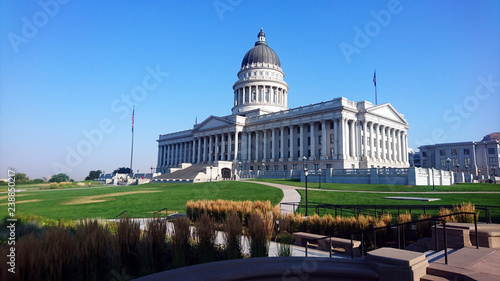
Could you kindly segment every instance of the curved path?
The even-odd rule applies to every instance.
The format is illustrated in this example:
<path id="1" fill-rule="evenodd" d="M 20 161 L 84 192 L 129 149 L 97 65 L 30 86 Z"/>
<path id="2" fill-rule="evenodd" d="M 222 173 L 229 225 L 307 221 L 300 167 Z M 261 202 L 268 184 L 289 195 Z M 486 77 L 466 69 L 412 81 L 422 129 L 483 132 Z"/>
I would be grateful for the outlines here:
<path id="1" fill-rule="evenodd" d="M 299 202 L 301 201 L 301 197 L 299 192 L 297 192 L 296 188 L 298 187 L 281 184 L 272 183 L 266 182 L 250 181 L 250 182 L 269 186 L 281 189 L 283 192 L 283 197 L 280 203 Z M 294 206 L 290 205 L 282 205 L 282 209 L 281 210 L 282 214 L 290 213 L 294 213 L 296 209 Z"/>

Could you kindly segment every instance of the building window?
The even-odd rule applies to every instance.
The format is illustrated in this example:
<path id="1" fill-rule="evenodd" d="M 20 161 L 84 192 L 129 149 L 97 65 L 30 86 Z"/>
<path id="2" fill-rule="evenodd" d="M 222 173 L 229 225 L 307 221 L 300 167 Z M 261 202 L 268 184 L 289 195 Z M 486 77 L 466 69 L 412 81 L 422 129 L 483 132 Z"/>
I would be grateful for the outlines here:
<path id="1" fill-rule="evenodd" d="M 322 131 L 322 127 L 321 124 L 318 124 L 318 130 L 321 131 Z"/>
<path id="2" fill-rule="evenodd" d="M 464 155 L 470 155 L 470 150 L 468 149 L 464 149 L 463 152 Z"/>
<path id="3" fill-rule="evenodd" d="M 423 168 L 424 167 L 428 167 L 428 160 L 423 160 L 422 163 Z"/>
<path id="4" fill-rule="evenodd" d="M 311 145 L 311 140 L 309 136 L 308 139 L 308 145 Z"/>
<path id="5" fill-rule="evenodd" d="M 320 146 L 322 143 L 322 136 L 318 136 L 318 142 Z"/>
<path id="6" fill-rule="evenodd" d="M 331 164 L 326 164 L 326 168 L 329 169 L 331 169 Z"/>
<path id="7" fill-rule="evenodd" d="M 309 134 L 311 126 L 307 126 L 307 131 Z"/>
<path id="8" fill-rule="evenodd" d="M 300 138 L 297 138 L 297 143 L 300 144 Z"/>
<path id="9" fill-rule="evenodd" d="M 488 148 L 488 154 L 495 154 L 495 148 Z"/>
<path id="10" fill-rule="evenodd" d="M 427 152 L 425 151 L 422 152 L 422 157 L 427 157 Z"/>
<path id="11" fill-rule="evenodd" d="M 472 165 L 471 164 L 471 158 L 470 157 L 466 157 L 464 160 L 464 164 L 468 166 Z"/>
<path id="12" fill-rule="evenodd" d="M 268 76 L 269 76 L 269 72 L 266 72 L 265 75 Z"/>
<path id="13" fill-rule="evenodd" d="M 334 152 L 334 148 L 331 148 L 330 150 L 330 154 L 333 158 Z"/>
<path id="14" fill-rule="evenodd" d="M 322 154 L 322 149 L 319 149 L 318 152 L 321 157 Z"/>
<path id="15" fill-rule="evenodd" d="M 451 155 L 457 155 L 457 149 L 452 149 L 451 151 Z"/>
<path id="16" fill-rule="evenodd" d="M 311 150 L 308 150 L 308 157 L 312 156 L 311 155 Z"/>
<path id="17" fill-rule="evenodd" d="M 319 164 L 314 164 L 314 170 L 318 170 L 319 168 Z"/>
<path id="18" fill-rule="evenodd" d="M 331 122 L 330 125 L 330 129 L 333 129 L 333 122 Z"/>
<path id="19" fill-rule="evenodd" d="M 290 139 L 287 140 L 288 144 L 287 146 L 290 147 Z"/>
<path id="20" fill-rule="evenodd" d="M 261 70 L 259 74 L 260 75 L 261 75 L 262 77 L 263 73 Z"/>
<path id="21" fill-rule="evenodd" d="M 250 166 L 250 171 L 253 171 L 254 169 L 254 167 L 252 166 Z"/>
<path id="22" fill-rule="evenodd" d="M 439 150 L 440 156 L 445 156 L 445 150 L 440 150 L 440 152 Z"/>
<path id="23" fill-rule="evenodd" d="M 491 166 L 497 166 L 496 158 L 494 157 L 489 157 L 488 160 L 488 165 Z"/>
<path id="24" fill-rule="evenodd" d="M 292 166 L 292 170 L 297 170 L 297 164 L 293 164 Z"/>
<path id="25" fill-rule="evenodd" d="M 447 166 L 446 165 L 446 159 L 442 158 L 441 160 L 440 158 L 440 165 L 443 167 Z"/>
<path id="26" fill-rule="evenodd" d="M 287 165 L 283 165 L 283 171 L 287 171 Z"/>
<path id="27" fill-rule="evenodd" d="M 334 135 L 332 134 L 330 134 L 330 143 L 333 144 L 334 142 Z"/>
<path id="28" fill-rule="evenodd" d="M 297 156 L 298 156 L 302 155 L 300 154 L 300 150 L 297 151 Z"/>
<path id="29" fill-rule="evenodd" d="M 274 170 L 277 171 L 278 171 L 278 165 L 274 165 Z"/>
<path id="30" fill-rule="evenodd" d="M 458 163 L 458 159 L 457 158 L 453 158 L 452 161 L 452 166 L 455 167 Z"/>

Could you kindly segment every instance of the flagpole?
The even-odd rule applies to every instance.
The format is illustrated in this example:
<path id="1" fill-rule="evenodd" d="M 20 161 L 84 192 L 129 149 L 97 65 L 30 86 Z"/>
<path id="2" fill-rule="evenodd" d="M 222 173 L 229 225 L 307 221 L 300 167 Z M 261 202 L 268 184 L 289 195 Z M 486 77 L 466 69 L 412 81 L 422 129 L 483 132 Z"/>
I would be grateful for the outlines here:
<path id="1" fill-rule="evenodd" d="M 133 174 L 133 166 L 132 168 L 133 160 L 133 151 L 134 135 L 134 120 L 135 106 L 133 107 L 132 122 L 132 136 L 131 149 L 131 153 L 130 170 L 131 174 Z"/>
<path id="2" fill-rule="evenodd" d="M 376 76 L 376 68 L 374 71 L 374 75 L 373 80 L 375 88 L 375 101 L 376 105 L 378 105 L 377 96 L 377 91 Z"/>

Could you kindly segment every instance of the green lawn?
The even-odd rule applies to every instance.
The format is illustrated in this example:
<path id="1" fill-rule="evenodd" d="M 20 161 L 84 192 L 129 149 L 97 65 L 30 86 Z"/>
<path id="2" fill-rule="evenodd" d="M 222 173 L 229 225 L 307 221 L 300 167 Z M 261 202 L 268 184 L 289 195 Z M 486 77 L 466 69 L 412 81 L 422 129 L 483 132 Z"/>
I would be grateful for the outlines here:
<path id="1" fill-rule="evenodd" d="M 339 205 L 423 205 L 457 205 L 463 202 L 470 202 L 476 205 L 500 206 L 500 194 L 424 194 L 405 193 L 403 197 L 415 197 L 436 198 L 440 198 L 441 200 L 429 202 L 424 201 L 400 200 L 384 199 L 384 197 L 392 197 L 399 196 L 391 193 L 369 193 L 347 192 L 332 192 L 326 191 L 308 190 L 308 201 L 311 202 L 325 203 Z M 493 222 L 500 222 L 500 208 L 492 208 L 492 213 L 491 213 Z M 303 203 L 305 202 L 305 190 L 298 190 L 301 195 Z M 484 218 L 484 213 L 479 215 Z"/>
<path id="2" fill-rule="evenodd" d="M 372 191 L 391 192 L 424 192 L 433 191 L 433 186 L 408 186 L 404 185 L 370 184 L 355 184 L 333 183 L 321 183 L 321 189 L 342 190 Z M 480 183 L 462 183 L 451 186 L 435 186 L 435 191 L 496 191 L 500 192 L 500 184 Z M 257 181 L 275 183 L 301 187 L 305 187 L 305 183 L 296 180 L 284 179 L 255 179 L 251 181 Z M 319 188 L 319 183 L 315 182 L 308 182 L 308 187 L 313 188 Z M 499 201 L 498 205 L 500 205 Z"/>
<path id="3" fill-rule="evenodd" d="M 77 219 L 89 217 L 112 218 L 127 209 L 131 217 L 153 217 L 153 212 L 167 207 L 169 212 L 174 211 L 185 212 L 185 204 L 188 200 L 209 199 L 244 200 L 270 200 L 273 205 L 279 203 L 283 196 L 282 190 L 276 188 L 244 182 L 225 181 L 221 182 L 190 184 L 174 184 L 158 183 L 135 186 L 109 186 L 98 188 L 44 190 L 21 192 L 16 194 L 16 215 L 37 215 L 53 219 Z M 7 216 L 7 194 L 0 194 L 0 218 Z M 28 201 L 26 204 L 21 201 Z"/>

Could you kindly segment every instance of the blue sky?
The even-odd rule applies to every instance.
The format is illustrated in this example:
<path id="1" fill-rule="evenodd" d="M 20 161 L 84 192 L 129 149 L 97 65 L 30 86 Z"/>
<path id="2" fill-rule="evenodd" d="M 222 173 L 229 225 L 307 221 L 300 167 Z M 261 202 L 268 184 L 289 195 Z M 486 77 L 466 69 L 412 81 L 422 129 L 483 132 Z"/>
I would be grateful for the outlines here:
<path id="1" fill-rule="evenodd" d="M 295 107 L 329 100 L 341 96 L 356 101 L 374 101 L 373 70 L 377 69 L 378 102 L 390 102 L 409 122 L 409 146 L 416 149 L 419 145 L 432 143 L 481 140 L 484 135 L 500 130 L 500 1 L 290 1 L 286 2 L 233 0 L 199 1 L 42 1 L 1 1 L 0 10 L 0 178 L 7 178 L 7 168 L 13 168 L 33 178 L 49 177 L 61 170 L 77 180 L 83 179 L 90 170 L 104 169 L 107 173 L 118 167 L 129 166 L 132 105 L 136 106 L 135 123 L 134 170 L 146 171 L 157 162 L 157 139 L 159 134 L 191 128 L 196 117 L 200 122 L 211 115 L 222 116 L 230 114 L 233 101 L 232 87 L 244 55 L 253 46 L 260 27 L 264 28 L 269 46 L 277 52 L 289 87 L 288 107 Z"/>

